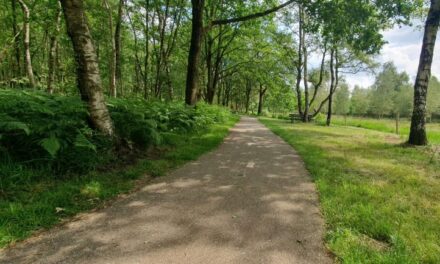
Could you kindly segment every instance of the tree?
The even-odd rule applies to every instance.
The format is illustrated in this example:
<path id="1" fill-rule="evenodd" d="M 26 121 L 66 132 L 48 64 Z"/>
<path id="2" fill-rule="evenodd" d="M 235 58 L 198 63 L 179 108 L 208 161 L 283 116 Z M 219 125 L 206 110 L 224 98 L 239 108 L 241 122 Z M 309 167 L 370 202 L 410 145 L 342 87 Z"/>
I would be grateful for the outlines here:
<path id="1" fill-rule="evenodd" d="M 106 135 L 110 136 L 114 136 L 114 130 L 112 121 L 105 102 L 97 57 L 84 10 L 83 0 L 61 0 L 68 33 L 72 42 L 75 54 L 75 58 L 77 65 L 77 77 L 78 87 L 81 95 L 81 99 L 87 103 L 90 119 L 92 126 Z"/>
<path id="2" fill-rule="evenodd" d="M 402 100 L 406 97 L 403 94 L 408 90 L 404 88 L 408 86 L 409 78 L 408 74 L 404 72 L 400 73 L 392 62 L 389 62 L 384 64 L 381 72 L 377 75 L 372 93 L 371 102 L 371 112 L 375 114 L 380 118 L 384 116 L 389 116 L 397 113 L 401 114 L 405 111 L 402 110 L 403 106 L 401 105 L 408 105 L 408 101 L 399 101 L 398 95 L 402 95 L 400 98 Z"/>
<path id="3" fill-rule="evenodd" d="M 29 80 L 29 83 L 32 88 L 36 88 L 36 83 L 33 71 L 31 55 L 30 50 L 30 11 L 28 7 L 25 3 L 24 0 L 18 0 L 18 1 L 21 6 L 23 13 L 24 17 L 23 28 L 23 35 L 24 35 L 23 39 L 25 54 L 25 65 L 27 76 Z"/>
<path id="4" fill-rule="evenodd" d="M 265 95 L 267 91 L 268 87 L 263 85 L 263 83 L 260 83 L 259 88 L 259 92 L 258 109 L 258 115 L 262 115 L 263 110 L 264 98 Z"/>
<path id="5" fill-rule="evenodd" d="M 370 90 L 362 88 L 356 85 L 353 90 L 351 96 L 351 101 L 350 105 L 351 109 L 350 110 L 351 114 L 355 115 L 362 116 L 366 115 L 369 109 L 370 99 L 369 95 Z"/>
<path id="6" fill-rule="evenodd" d="M 48 63 L 48 73 L 47 92 L 52 94 L 54 90 L 53 87 L 54 80 L 55 76 L 56 56 L 57 49 L 58 43 L 58 37 L 60 30 L 62 11 L 61 2 L 57 1 L 58 8 L 56 14 L 55 23 L 55 27 L 50 39 L 50 45 Z"/>
<path id="7" fill-rule="evenodd" d="M 429 83 L 431 76 L 431 67 L 433 59 L 434 51 L 440 20 L 440 0 L 431 0 L 431 4 L 425 26 L 425 30 L 423 42 L 418 71 L 414 87 L 414 105 L 409 138 L 408 143 L 412 145 L 427 145 L 428 143 L 425 124 L 426 122 L 426 114 L 427 94 Z"/>
<path id="8" fill-rule="evenodd" d="M 340 85 L 340 89 L 335 93 L 335 113 L 338 115 L 344 115 L 344 116 L 348 114 L 350 110 L 350 93 L 348 85 L 345 82 Z"/>
<path id="9" fill-rule="evenodd" d="M 188 56 L 187 78 L 186 85 L 186 93 L 185 102 L 189 105 L 193 105 L 197 102 L 198 82 L 198 66 L 200 60 L 201 42 L 203 38 L 203 34 L 213 26 L 225 25 L 233 23 L 243 22 L 265 16 L 275 12 L 295 2 L 297 0 L 290 0 L 280 5 L 262 12 L 258 12 L 253 14 L 234 18 L 217 20 L 210 22 L 205 28 L 203 21 L 205 2 L 204 0 L 191 0 L 192 6 L 192 29 L 190 45 Z"/>
<path id="10" fill-rule="evenodd" d="M 108 14 L 108 23 L 110 35 L 111 50 L 109 62 L 110 67 L 109 82 L 109 90 L 110 94 L 112 97 L 116 97 L 117 95 L 116 72 L 117 56 L 116 42 L 116 38 L 113 35 L 114 30 L 113 19 L 113 13 L 112 8 L 109 3 L 108 0 L 104 0 L 104 8 L 107 10 Z"/>

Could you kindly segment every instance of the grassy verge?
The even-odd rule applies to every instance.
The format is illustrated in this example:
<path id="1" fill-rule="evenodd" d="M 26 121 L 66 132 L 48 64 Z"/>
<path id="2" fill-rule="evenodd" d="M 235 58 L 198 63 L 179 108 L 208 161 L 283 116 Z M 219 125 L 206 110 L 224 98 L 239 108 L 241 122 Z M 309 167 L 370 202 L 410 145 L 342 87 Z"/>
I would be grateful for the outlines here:
<path id="1" fill-rule="evenodd" d="M 383 132 L 394 133 L 396 132 L 396 121 L 391 119 L 377 119 L 369 118 L 353 117 L 349 117 L 345 118 L 341 116 L 334 116 L 332 122 L 334 125 L 345 126 L 350 126 L 368 129 L 375 130 Z M 427 125 L 428 138 L 431 144 L 440 144 L 440 124 L 436 123 L 431 123 Z M 407 140 L 409 134 L 410 128 L 410 121 L 406 119 L 401 119 L 399 125 L 399 134 L 403 140 Z"/>
<path id="2" fill-rule="evenodd" d="M 326 244 L 342 263 L 440 263 L 440 204 L 439 200 L 440 186 L 440 163 L 427 148 L 405 148 L 395 143 L 401 139 L 396 136 L 371 130 L 335 126 L 330 128 L 321 126 L 300 124 L 292 125 L 285 121 L 263 118 L 261 121 L 295 148 L 303 158 L 318 188 L 322 209 L 327 225 Z"/>
<path id="3" fill-rule="evenodd" d="M 167 134 L 164 137 L 160 152 L 156 153 L 154 159 L 143 159 L 125 168 L 108 172 L 93 171 L 85 175 L 54 179 L 43 175 L 51 171 L 28 169 L 12 164 L 8 169 L 6 164 L 2 164 L 2 169 L 7 169 L 11 173 L 16 175 L 16 187 L 14 193 L 8 193 L 8 199 L 0 198 L 0 247 L 4 247 L 14 242 L 30 236 L 34 231 L 44 228 L 48 228 L 60 222 L 62 219 L 93 208 L 103 206 L 105 202 L 123 193 L 128 192 L 135 187 L 137 180 L 148 175 L 155 177 L 163 175 L 169 171 L 191 160 L 197 159 L 201 155 L 213 149 L 220 144 L 228 133 L 230 127 L 234 125 L 238 118 L 234 116 L 224 123 L 211 125 L 207 128 L 196 133 Z M 32 178 L 43 179 L 37 181 L 29 180 Z"/>

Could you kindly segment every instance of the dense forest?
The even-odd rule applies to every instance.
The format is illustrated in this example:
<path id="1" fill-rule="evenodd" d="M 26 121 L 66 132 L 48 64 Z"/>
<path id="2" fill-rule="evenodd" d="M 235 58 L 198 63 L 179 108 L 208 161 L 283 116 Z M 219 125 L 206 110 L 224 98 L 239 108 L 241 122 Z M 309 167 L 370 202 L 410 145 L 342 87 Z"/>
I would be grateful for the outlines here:
<path id="1" fill-rule="evenodd" d="M 370 56 L 377 53 L 384 43 L 381 31 L 397 23 L 407 23 L 419 4 L 412 1 L 395 1 L 391 4 L 383 3 L 369 4 L 321 1 L 314 3 L 288 1 L 292 4 L 283 10 L 284 4 L 272 9 L 273 3 L 246 2 L 202 1 L 107 1 L 72 1 L 71 6 L 75 8 L 79 19 L 86 23 L 98 70 L 100 89 L 110 97 L 140 97 L 150 100 L 178 101 L 186 98 L 188 104 L 200 101 L 228 106 L 241 112 L 253 112 L 261 114 L 264 108 L 269 112 L 291 112 L 297 109 L 300 115 L 313 117 L 332 106 L 333 95 L 343 78 L 341 72 L 358 72 L 375 66 Z M 67 95 L 77 94 L 75 53 L 66 30 L 65 20 L 69 18 L 66 6 L 63 16 L 61 4 L 53 1 L 4 1 L 2 13 L 0 18 L 7 34 L 2 34 L 1 73 L 1 87 L 20 88 L 31 87 L 51 93 Z M 309 62 L 311 56 L 323 57 L 318 66 Z M 196 14 L 203 30 L 198 33 L 193 21 Z M 257 18 L 264 15 L 270 16 L 263 19 Z"/>

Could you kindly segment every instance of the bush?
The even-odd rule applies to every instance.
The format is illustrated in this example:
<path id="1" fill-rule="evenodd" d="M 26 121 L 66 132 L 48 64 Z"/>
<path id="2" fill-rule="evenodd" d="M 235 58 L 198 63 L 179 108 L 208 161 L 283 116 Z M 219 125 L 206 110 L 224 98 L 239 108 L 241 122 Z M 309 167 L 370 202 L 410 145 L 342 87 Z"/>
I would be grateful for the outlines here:
<path id="1" fill-rule="evenodd" d="M 88 115 L 85 105 L 76 97 L 66 97 L 50 95 L 44 93 L 9 90 L 0 90 L 0 163 L 17 163 L 24 166 L 37 167 L 49 167 L 56 174 L 65 174 L 70 172 L 81 173 L 92 170 L 99 166 L 110 162 L 113 158 L 114 142 L 95 131 L 89 128 L 87 120 Z M 220 107 L 201 104 L 194 108 L 187 107 L 182 103 L 147 102 L 141 99 L 110 99 L 108 105 L 118 136 L 134 149 L 143 150 L 172 141 L 172 133 L 197 133 L 213 124 L 225 122 L 231 117 L 231 113 L 226 109 Z"/>

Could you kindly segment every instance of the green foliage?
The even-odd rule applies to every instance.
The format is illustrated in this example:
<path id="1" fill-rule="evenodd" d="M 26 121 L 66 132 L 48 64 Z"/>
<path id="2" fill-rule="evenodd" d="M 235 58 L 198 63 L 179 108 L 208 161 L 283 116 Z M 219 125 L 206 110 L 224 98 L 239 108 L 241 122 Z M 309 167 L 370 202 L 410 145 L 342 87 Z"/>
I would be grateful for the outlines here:
<path id="1" fill-rule="evenodd" d="M 341 115 L 345 115 L 349 113 L 350 107 L 350 93 L 348 85 L 346 83 L 342 83 L 337 91 L 336 90 L 335 97 L 335 113 Z"/>
<path id="2" fill-rule="evenodd" d="M 105 160 L 110 159 L 109 152 L 114 147 L 113 142 L 89 128 L 87 120 L 87 110 L 78 98 L 70 97 L 51 96 L 43 93 L 23 92 L 8 90 L 0 90 L 0 97 L 0 132 L 1 156 L 14 162 L 25 163 L 30 166 L 39 166 L 46 163 L 59 173 L 80 170 L 87 171 L 94 168 Z M 181 103 L 167 104 L 159 102 L 150 102 L 140 99 L 114 99 L 109 102 L 109 107 L 117 133 L 120 138 L 136 148 L 142 150 L 161 144 L 162 134 L 167 132 L 180 133 L 189 133 L 201 131 L 206 127 L 215 123 L 222 123 L 230 117 L 229 111 L 220 107 L 209 106 L 202 104 L 194 108 L 190 108 Z M 74 157 L 88 157 L 83 159 Z"/>

